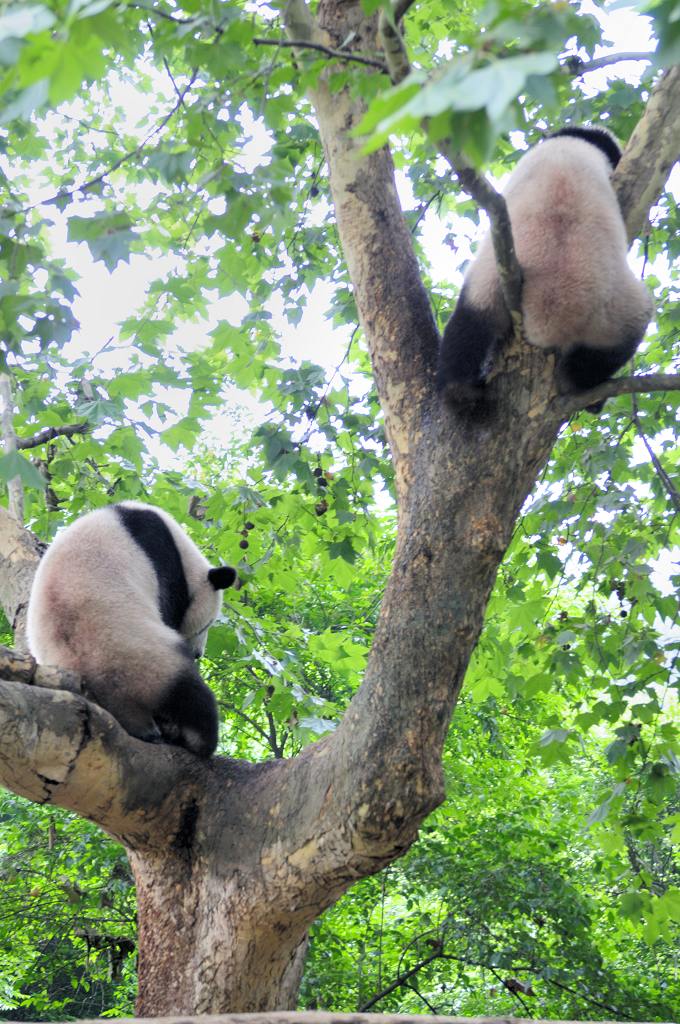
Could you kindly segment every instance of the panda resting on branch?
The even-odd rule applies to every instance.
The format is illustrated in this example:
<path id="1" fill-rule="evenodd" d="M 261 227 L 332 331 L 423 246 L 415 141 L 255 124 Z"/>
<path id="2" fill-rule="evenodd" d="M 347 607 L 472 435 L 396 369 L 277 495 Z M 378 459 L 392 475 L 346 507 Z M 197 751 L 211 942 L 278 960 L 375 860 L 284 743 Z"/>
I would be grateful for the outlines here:
<path id="1" fill-rule="evenodd" d="M 237 582 L 236 570 L 229 566 L 213 568 L 171 515 L 154 507 L 131 500 L 86 514 L 58 535 L 41 560 L 33 583 L 27 614 L 28 647 L 38 662 L 73 670 L 85 678 L 87 695 L 112 714 L 130 734 L 142 740 L 180 745 L 201 757 L 211 757 L 218 743 L 218 715 L 215 697 L 198 672 L 195 662 L 204 652 L 208 629 L 220 612 L 222 590 Z"/>
<path id="2" fill-rule="evenodd" d="M 530 344 L 557 353 L 557 372 L 560 391 L 584 391 L 603 383 L 630 359 L 641 341 L 652 314 L 651 295 L 628 267 L 626 229 L 610 177 L 622 154 L 616 138 L 605 128 L 569 127 L 559 130 L 526 153 L 516 165 L 503 192 L 511 222 L 516 254 L 523 278 L 522 303 L 525 337 Z M 473 404 L 483 397 L 487 377 L 498 348 L 512 336 L 512 323 L 502 295 L 490 233 L 483 240 L 465 277 L 456 308 L 446 327 L 439 356 L 438 385 L 447 399 L 455 403 Z"/>

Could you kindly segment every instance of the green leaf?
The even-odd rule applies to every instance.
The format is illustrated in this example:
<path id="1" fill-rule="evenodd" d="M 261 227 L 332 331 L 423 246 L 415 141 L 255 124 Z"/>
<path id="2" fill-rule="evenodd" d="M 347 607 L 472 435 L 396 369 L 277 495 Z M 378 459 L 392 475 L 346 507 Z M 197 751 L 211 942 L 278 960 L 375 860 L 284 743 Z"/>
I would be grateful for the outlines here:
<path id="1" fill-rule="evenodd" d="M 0 457 L 0 479 L 8 482 L 15 478 L 19 477 L 24 486 L 35 489 L 44 490 L 45 480 L 39 471 L 19 452 L 12 452 Z"/>
<path id="2" fill-rule="evenodd" d="M 45 78 L 20 91 L 15 99 L 4 105 L 0 111 L 0 125 L 6 125 L 18 120 L 27 118 L 36 110 L 40 109 L 47 100 L 49 88 L 49 80 Z"/>
<path id="3" fill-rule="evenodd" d="M 110 271 L 122 260 L 129 263 L 130 247 L 136 236 L 129 216 L 123 212 L 112 212 L 103 211 L 91 217 L 72 216 L 68 222 L 68 241 L 86 241 L 94 260 L 102 260 Z"/>
<path id="4" fill-rule="evenodd" d="M 341 558 L 349 564 L 354 564 L 357 557 L 357 553 L 349 539 L 346 538 L 338 542 L 331 542 L 328 546 L 330 559 L 334 559 Z"/>
<path id="5" fill-rule="evenodd" d="M 624 917 L 636 920 L 640 920 L 647 904 L 640 893 L 635 891 L 624 892 L 620 898 L 619 903 L 621 913 Z"/>

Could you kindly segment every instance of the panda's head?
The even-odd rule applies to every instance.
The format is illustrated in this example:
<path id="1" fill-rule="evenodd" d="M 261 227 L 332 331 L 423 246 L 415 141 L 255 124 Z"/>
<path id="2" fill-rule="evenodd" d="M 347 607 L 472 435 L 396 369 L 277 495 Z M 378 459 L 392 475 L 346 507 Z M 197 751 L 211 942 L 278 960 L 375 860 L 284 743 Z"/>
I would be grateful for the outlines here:
<path id="1" fill-rule="evenodd" d="M 188 607 L 182 623 L 181 632 L 194 658 L 199 659 L 204 652 L 209 628 L 219 615 L 222 599 L 221 591 L 232 586 L 238 587 L 238 579 L 236 571 L 233 567 L 227 565 L 208 569 L 193 586 Z"/>

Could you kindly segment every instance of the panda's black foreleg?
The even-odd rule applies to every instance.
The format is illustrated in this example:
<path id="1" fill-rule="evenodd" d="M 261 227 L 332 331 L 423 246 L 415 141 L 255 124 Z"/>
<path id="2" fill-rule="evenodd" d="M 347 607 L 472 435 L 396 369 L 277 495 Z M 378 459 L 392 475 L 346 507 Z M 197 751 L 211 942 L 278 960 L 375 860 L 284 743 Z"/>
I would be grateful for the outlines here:
<path id="1" fill-rule="evenodd" d="M 161 702 L 154 712 L 154 717 L 165 742 L 184 747 L 200 757 L 209 758 L 216 749 L 218 737 L 218 714 L 216 701 L 213 693 L 203 680 L 192 662 L 188 658 L 186 668 L 178 672 L 165 692 Z"/>
<path id="2" fill-rule="evenodd" d="M 633 355 L 639 344 L 640 338 L 611 348 L 595 348 L 583 345 L 576 345 L 560 359 L 558 371 L 561 379 L 562 390 L 571 390 L 584 391 L 595 387 L 612 377 Z"/>
<path id="3" fill-rule="evenodd" d="M 439 354 L 437 377 L 437 386 L 447 400 L 457 403 L 468 403 L 477 401 L 483 396 L 486 379 L 499 339 L 499 328 L 498 319 L 494 312 L 480 309 L 468 303 L 463 289 L 455 310 L 445 329 Z"/>

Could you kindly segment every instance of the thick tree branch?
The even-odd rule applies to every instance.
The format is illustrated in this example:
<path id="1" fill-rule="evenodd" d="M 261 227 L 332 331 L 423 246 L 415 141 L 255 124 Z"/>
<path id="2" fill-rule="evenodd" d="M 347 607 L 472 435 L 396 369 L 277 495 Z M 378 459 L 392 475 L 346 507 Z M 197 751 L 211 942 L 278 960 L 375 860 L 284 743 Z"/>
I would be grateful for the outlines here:
<path id="1" fill-rule="evenodd" d="M 591 390 L 578 393 L 571 393 L 555 400 L 563 417 L 567 418 L 574 413 L 616 396 L 626 394 L 638 394 L 680 390 L 680 374 L 665 375 L 661 374 L 648 374 L 642 375 L 611 379 Z"/>
<path id="2" fill-rule="evenodd" d="M 428 296 L 423 286 L 411 238 L 397 195 L 392 160 L 386 147 L 367 156 L 363 154 L 363 140 L 353 135 L 366 107 L 346 89 L 339 93 L 329 91 L 325 73 L 311 92 L 330 174 L 331 189 L 344 251 L 353 284 L 361 324 L 367 338 L 396 467 L 398 488 L 403 488 L 412 441 L 408 435 L 418 425 L 423 403 L 429 402 L 439 339 Z M 334 49 L 349 49 L 362 54 L 374 48 L 378 16 L 366 17 L 358 0 L 341 5 L 325 0 L 319 5 L 317 22 L 313 23 L 302 0 L 292 0 L 286 10 L 286 29 L 291 40 L 309 41 Z"/>
<path id="3" fill-rule="evenodd" d="M 307 42 L 312 41 L 317 34 L 316 25 L 305 0 L 288 0 L 284 13 L 284 23 L 289 37 L 303 40 Z M 316 41 L 322 42 L 321 38 Z"/>
<path id="4" fill-rule="evenodd" d="M 55 439 L 58 437 L 72 437 L 76 435 L 85 433 L 91 428 L 87 422 L 65 425 L 61 427 L 48 427 L 43 429 L 33 436 L 24 438 L 17 438 L 16 445 L 18 450 L 23 450 L 32 449 Z"/>
<path id="5" fill-rule="evenodd" d="M 67 670 L 48 666 L 41 666 L 30 656 L 0 645 L 0 678 L 49 689 L 62 690 L 78 694 L 83 693 L 83 682 L 77 675 Z"/>
<path id="6" fill-rule="evenodd" d="M 59 672 L 52 676 L 41 667 L 34 676 L 34 685 L 0 678 L 0 729 L 3 739 L 0 755 L 0 784 L 38 803 L 52 803 L 78 812 L 96 822 L 115 837 L 138 840 L 151 826 L 157 839 L 167 842 L 179 826 L 181 811 L 177 804 L 178 786 L 184 788 L 183 776 L 192 769 L 193 757 L 175 748 L 145 744 L 129 736 L 108 713 L 76 694 L 60 689 L 47 689 L 35 684 L 62 679 L 67 685 L 75 679 L 71 674 Z M 23 677 L 31 670 L 18 666 L 17 676 Z M 164 824 L 160 806 L 168 817 Z"/>
<path id="7" fill-rule="evenodd" d="M 92 820 L 131 848 L 166 849 L 180 831 L 186 809 L 214 789 L 209 806 L 219 808 L 218 791 L 226 786 L 232 790 L 235 835 L 224 839 L 229 847 L 229 857 L 237 860 L 238 833 L 253 828 L 258 812 L 253 803 L 253 790 L 239 796 L 239 789 L 268 771 L 268 766 L 250 766 L 224 759 L 204 762 L 179 747 L 144 742 L 129 735 L 109 713 L 85 698 L 86 683 L 70 671 L 36 664 L 33 659 L 0 646 L 0 732 L 4 738 L 0 752 L 0 785 L 39 803 L 50 803 L 73 810 Z M 248 820 L 240 820 L 240 807 Z"/>
<path id="8" fill-rule="evenodd" d="M 399 23 L 409 9 L 414 4 L 416 0 L 398 0 L 391 9 L 383 8 L 380 13 L 378 34 L 386 60 L 392 82 L 396 84 L 406 78 L 410 70 L 410 64 L 402 35 L 399 27 Z"/>
<path id="9" fill-rule="evenodd" d="M 653 89 L 644 112 L 630 138 L 613 178 L 613 182 L 623 213 L 630 242 L 643 231 L 651 208 L 658 200 L 663 191 L 670 170 L 680 153 L 680 65 L 676 65 L 663 73 Z"/>

